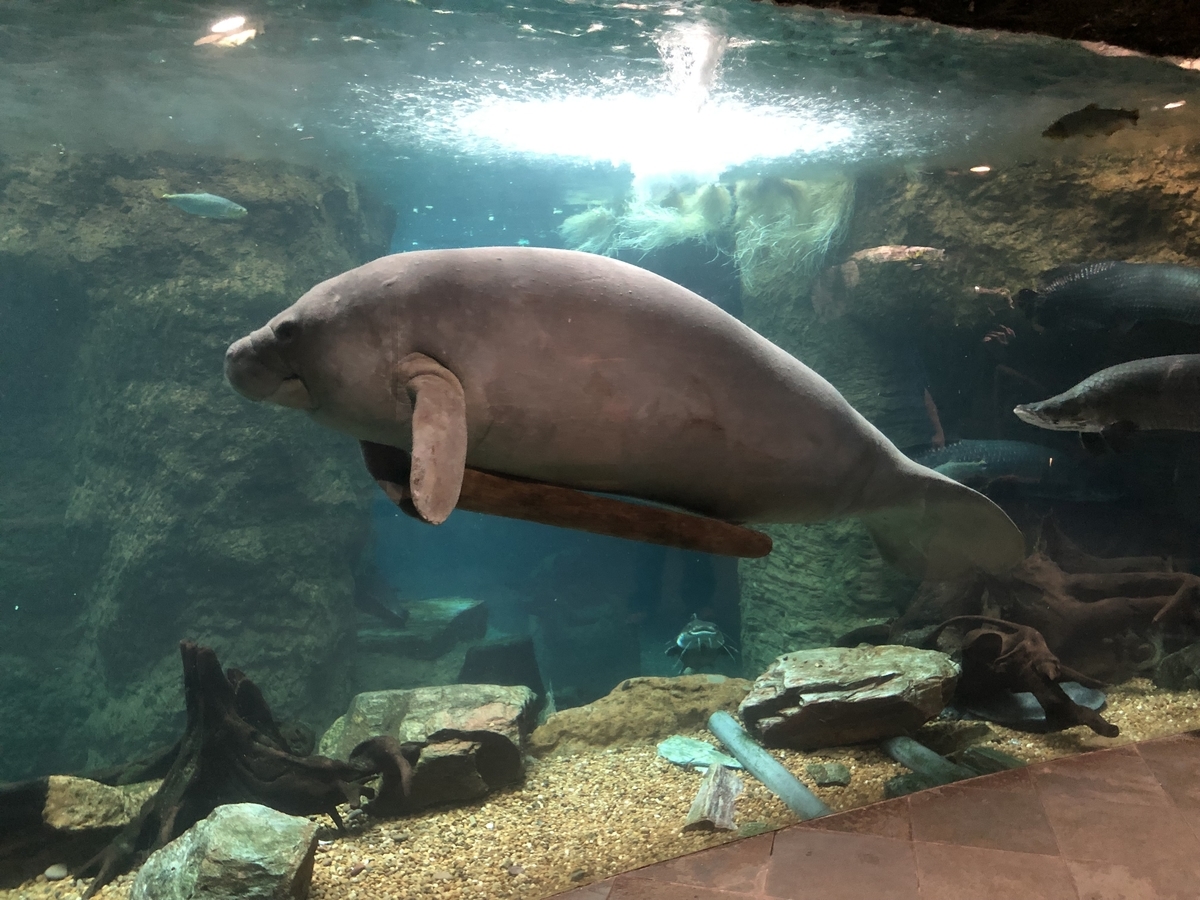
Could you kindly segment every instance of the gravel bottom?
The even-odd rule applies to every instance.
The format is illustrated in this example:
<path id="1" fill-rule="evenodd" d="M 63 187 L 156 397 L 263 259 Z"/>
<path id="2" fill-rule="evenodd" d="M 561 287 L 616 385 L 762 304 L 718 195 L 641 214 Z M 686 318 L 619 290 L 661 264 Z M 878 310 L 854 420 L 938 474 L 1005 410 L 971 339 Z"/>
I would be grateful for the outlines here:
<path id="1" fill-rule="evenodd" d="M 348 835 L 339 838 L 331 828 L 323 829 L 310 895 L 313 900 L 452 900 L 474 898 L 535 900 L 627 870 L 737 839 L 738 834 L 681 833 L 680 828 L 700 782 L 700 775 L 657 758 L 653 743 L 531 761 L 525 783 L 473 805 L 430 812 L 416 817 L 379 822 L 352 813 Z M 991 746 L 1032 762 L 1200 728 L 1200 692 L 1162 692 L 1142 678 L 1111 689 L 1106 717 L 1121 728 L 1121 737 L 1104 740 L 1081 726 L 1051 735 L 1033 735 L 995 726 Z M 870 746 L 805 753 L 775 750 L 773 754 L 836 811 L 884 800 L 884 782 L 906 770 Z M 745 790 L 737 803 L 737 819 L 742 835 L 791 825 L 798 820 L 753 777 L 743 776 Z M 77 900 L 85 882 L 47 882 L 40 875 L 38 880 L 0 894 L 0 900 Z M 848 787 L 816 788 L 804 769 L 813 762 L 842 762 L 853 775 Z M 96 894 L 100 900 L 126 900 L 133 879 L 129 874 Z M 713 740 L 705 731 L 688 736 Z"/>

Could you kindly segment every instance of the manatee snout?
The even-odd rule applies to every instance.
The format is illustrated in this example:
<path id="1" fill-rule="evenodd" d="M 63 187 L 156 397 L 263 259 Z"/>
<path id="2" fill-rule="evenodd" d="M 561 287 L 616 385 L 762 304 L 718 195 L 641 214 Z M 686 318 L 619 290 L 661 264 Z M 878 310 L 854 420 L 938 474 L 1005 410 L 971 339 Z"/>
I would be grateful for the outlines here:
<path id="1" fill-rule="evenodd" d="M 315 407 L 306 386 L 279 353 L 277 338 L 270 326 L 265 326 L 230 344 L 225 357 L 225 375 L 232 387 L 245 397 L 255 402 L 267 400 L 288 407 L 307 410 Z"/>

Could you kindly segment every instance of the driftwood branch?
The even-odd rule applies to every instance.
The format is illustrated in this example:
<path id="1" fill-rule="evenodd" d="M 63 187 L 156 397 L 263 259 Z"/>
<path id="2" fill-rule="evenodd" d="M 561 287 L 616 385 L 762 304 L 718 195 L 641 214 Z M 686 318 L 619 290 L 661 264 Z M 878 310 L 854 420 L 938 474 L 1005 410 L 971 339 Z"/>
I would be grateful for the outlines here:
<path id="1" fill-rule="evenodd" d="M 1004 691 L 1032 693 L 1045 712 L 1047 723 L 1053 731 L 1081 724 L 1104 736 L 1116 737 L 1120 730 L 1101 717 L 1098 712 L 1074 702 L 1059 685 L 1060 681 L 1075 681 L 1090 687 L 1100 687 L 1098 682 L 1061 664 L 1058 658 L 1051 652 L 1041 634 L 1032 628 L 982 616 L 953 617 L 939 627 L 930 638 L 938 647 L 960 659 L 962 668 L 958 689 L 960 695 L 986 695 Z"/>
<path id="2" fill-rule="evenodd" d="M 466 468 L 457 508 L 493 515 L 690 550 L 737 557 L 756 558 L 768 555 L 773 547 L 770 536 L 723 520 L 564 487 Z M 387 496 L 404 511 L 413 512 L 408 483 L 410 462 L 404 450 L 368 442 L 360 442 L 367 469 Z"/>
<path id="3" fill-rule="evenodd" d="M 702 780 L 697 794 L 689 810 L 682 831 L 731 831 L 735 829 L 736 798 L 743 792 L 742 780 L 724 765 L 714 764 L 709 766 Z"/>
<path id="4" fill-rule="evenodd" d="M 257 687 L 239 670 L 222 671 L 214 651 L 186 641 L 181 644 L 187 714 L 186 728 L 161 786 L 117 837 L 77 873 L 96 875 L 83 895 L 86 899 L 148 854 L 169 842 L 224 803 L 256 802 L 293 815 L 327 814 L 342 828 L 336 807 L 343 802 L 357 808 L 363 798 L 376 796 L 364 783 L 382 772 L 384 779 L 377 805 L 390 814 L 402 812 L 412 770 L 396 743 L 387 738 L 374 738 L 355 749 L 354 762 L 342 762 L 324 757 L 297 755 L 288 744 Z"/>
<path id="5" fill-rule="evenodd" d="M 1039 543 L 1044 549 L 1029 556 L 1020 566 L 1002 576 L 977 575 L 958 582 L 923 584 L 906 612 L 891 625 L 889 639 L 898 641 L 957 616 L 981 616 L 1031 628 L 1041 635 L 1049 652 L 1068 668 L 1105 683 L 1123 680 L 1145 667 L 1156 651 L 1153 646 L 1163 625 L 1193 633 L 1200 625 L 1200 577 L 1187 572 L 1171 571 L 1163 559 L 1138 557 L 1104 560 L 1085 554 L 1048 522 Z M 1045 553 L 1050 549 L 1063 558 L 1063 566 Z"/>

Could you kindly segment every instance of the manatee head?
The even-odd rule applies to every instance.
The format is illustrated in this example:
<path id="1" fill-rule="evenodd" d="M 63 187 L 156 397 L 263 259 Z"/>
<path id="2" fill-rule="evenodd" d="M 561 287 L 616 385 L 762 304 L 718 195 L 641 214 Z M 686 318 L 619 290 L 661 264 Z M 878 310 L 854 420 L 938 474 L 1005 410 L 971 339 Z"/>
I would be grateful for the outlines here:
<path id="1" fill-rule="evenodd" d="M 240 394 L 253 401 L 266 401 L 293 408 L 312 411 L 318 405 L 302 374 L 296 345 L 303 343 L 303 325 L 293 313 L 294 307 L 278 315 L 267 324 L 231 344 L 226 353 L 224 370 L 227 380 Z"/>
<path id="2" fill-rule="evenodd" d="M 370 265 L 344 273 L 314 287 L 288 308 L 228 348 L 225 358 L 225 375 L 230 384 L 246 398 L 306 411 L 319 423 L 362 439 L 399 446 L 412 412 L 407 394 L 393 392 L 397 362 L 413 351 L 411 330 L 402 311 L 391 300 L 390 284 L 378 274 L 381 267 Z"/>

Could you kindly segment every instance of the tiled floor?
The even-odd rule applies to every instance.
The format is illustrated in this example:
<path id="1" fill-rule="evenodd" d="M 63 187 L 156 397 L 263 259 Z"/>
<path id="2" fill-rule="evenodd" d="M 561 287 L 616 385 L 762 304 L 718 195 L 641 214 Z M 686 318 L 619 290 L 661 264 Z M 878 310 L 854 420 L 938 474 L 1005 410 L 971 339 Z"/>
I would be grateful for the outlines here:
<path id="1" fill-rule="evenodd" d="M 563 900 L 912 900 L 1200 900 L 1200 732 L 1071 757 L 927 791 L 798 825 L 647 867 L 560 895 Z"/>

